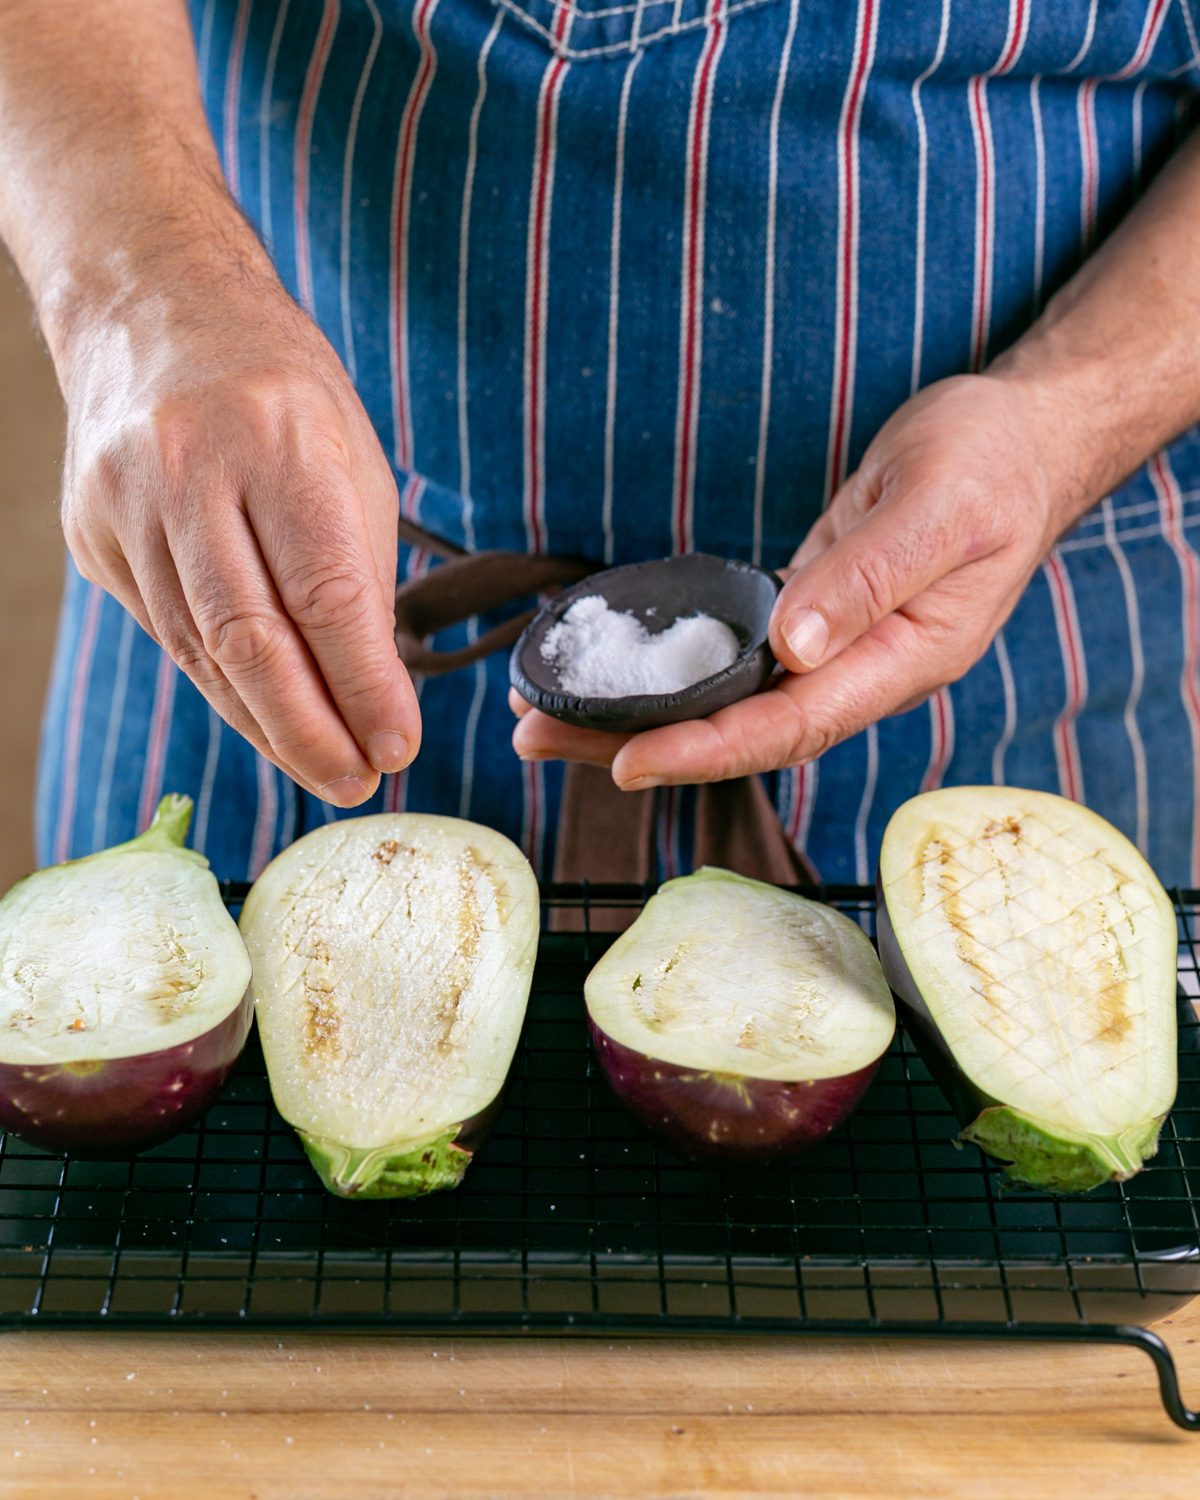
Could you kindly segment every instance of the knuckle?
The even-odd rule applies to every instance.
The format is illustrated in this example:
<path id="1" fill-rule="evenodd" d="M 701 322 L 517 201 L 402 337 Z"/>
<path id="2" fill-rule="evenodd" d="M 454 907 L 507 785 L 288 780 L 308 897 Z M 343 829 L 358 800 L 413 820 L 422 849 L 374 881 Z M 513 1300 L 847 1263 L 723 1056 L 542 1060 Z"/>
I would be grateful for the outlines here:
<path id="1" fill-rule="evenodd" d="M 831 726 L 785 694 L 780 694 L 779 709 L 789 716 L 779 739 L 785 748 L 778 758 L 776 769 L 791 767 L 817 759 L 841 737 Z"/>
<path id="2" fill-rule="evenodd" d="M 858 554 L 853 560 L 853 586 L 865 601 L 868 612 L 872 620 L 878 620 L 891 612 L 895 595 L 895 568 L 892 560 L 884 551 L 870 550 Z"/>
<path id="3" fill-rule="evenodd" d="M 238 388 L 246 403 L 267 414 L 277 413 L 287 403 L 292 386 L 292 378 L 283 368 L 267 364 L 242 375 Z"/>
<path id="4" fill-rule="evenodd" d="M 69 442 L 63 496 L 64 526 L 69 519 L 72 525 L 86 524 L 88 516 L 119 514 L 121 500 L 128 488 L 133 461 L 127 442 L 106 443 L 81 453 L 78 441 L 73 437 Z"/>
<path id="5" fill-rule="evenodd" d="M 316 631 L 326 630 L 362 616 L 368 603 L 371 585 L 367 577 L 355 568 L 334 566 L 315 571 L 305 571 L 280 581 L 280 593 L 288 613 L 301 625 Z"/>
<path id="6" fill-rule="evenodd" d="M 312 401 L 321 384 L 310 374 L 298 368 L 290 368 L 285 364 L 264 363 L 257 368 L 243 374 L 239 380 L 239 392 L 246 402 L 277 422 L 281 421 L 291 412 L 305 409 Z"/>
<path id="7" fill-rule="evenodd" d="M 212 673 L 212 665 L 205 652 L 179 610 L 164 601 L 151 590 L 144 601 L 147 615 L 158 643 L 176 665 L 190 678 L 199 683 Z"/>
<path id="8" fill-rule="evenodd" d="M 83 579 L 90 584 L 105 587 L 107 582 L 103 571 L 90 549 L 68 540 L 67 544 L 75 565 L 76 570 Z"/>
<path id="9" fill-rule="evenodd" d="M 298 403 L 297 419 L 292 436 L 297 466 L 309 476 L 311 484 L 318 492 L 328 489 L 330 471 L 346 476 L 350 472 L 351 456 L 348 441 L 341 421 L 331 413 L 328 392 L 321 390 L 305 393 Z"/>
<path id="10" fill-rule="evenodd" d="M 147 615 L 153 626 L 159 643 L 177 665 L 186 671 L 198 647 L 194 633 L 188 629 L 187 623 L 178 609 L 155 589 L 151 587 L 143 590 L 143 601 Z"/>
<path id="11" fill-rule="evenodd" d="M 237 390 L 237 419 L 246 436 L 261 447 L 270 447 L 278 444 L 286 423 L 287 415 L 295 400 L 295 383 L 293 378 L 282 369 L 268 367 L 243 376 Z"/>
<path id="12" fill-rule="evenodd" d="M 79 488 L 79 499 L 84 500 L 92 493 L 109 500 L 121 493 L 127 481 L 131 464 L 130 454 L 124 445 L 107 445 L 100 448 L 91 455 L 83 481 Z"/>
<path id="13" fill-rule="evenodd" d="M 65 506 L 60 517 L 65 542 L 83 573 L 85 561 L 90 561 L 90 537 L 76 505 Z"/>
<path id="14" fill-rule="evenodd" d="M 981 659 L 991 645 L 992 633 L 988 628 L 980 626 L 960 611 L 947 611 L 942 615 L 926 621 L 923 637 L 926 647 L 922 658 L 928 679 L 936 689 L 959 679 Z"/>
<path id="15" fill-rule="evenodd" d="M 818 760 L 836 744 L 846 737 L 846 705 L 842 696 L 824 708 L 814 710 L 810 702 L 800 703 L 787 697 L 786 702 L 790 709 L 789 735 L 786 740 L 787 749 L 780 763 L 780 769 L 785 766 L 802 765 L 810 760 Z"/>
<path id="16" fill-rule="evenodd" d="M 394 675 L 382 661 L 371 660 L 354 670 L 342 673 L 337 684 L 337 697 L 342 706 L 352 710 L 360 705 L 379 705 L 391 691 L 394 684 Z"/>
<path id="17" fill-rule="evenodd" d="M 297 768 L 312 768 L 324 765 L 328 760 L 328 748 L 322 740 L 298 724 L 293 724 L 285 727 L 269 726 L 268 738 L 275 753 Z"/>
<path id="18" fill-rule="evenodd" d="M 155 464 L 164 473 L 175 476 L 184 475 L 192 464 L 198 441 L 198 429 L 197 414 L 187 402 L 177 398 L 162 400 L 151 409 L 148 423 L 151 448 Z"/>
<path id="19" fill-rule="evenodd" d="M 175 663 L 198 687 L 207 692 L 222 681 L 221 675 L 204 647 L 192 637 L 182 635 L 175 630 L 167 634 L 159 630 L 163 645 Z"/>
<path id="20" fill-rule="evenodd" d="M 843 738 L 838 729 L 828 721 L 807 719 L 797 730 L 788 761 L 789 766 L 820 759 Z"/>
<path id="21" fill-rule="evenodd" d="M 216 613 L 200 621 L 201 639 L 208 654 L 222 671 L 252 673 L 262 669 L 271 661 L 278 647 L 280 635 L 279 626 L 266 613 L 253 610 L 230 610 Z"/>
<path id="22" fill-rule="evenodd" d="M 265 367 L 241 377 L 236 395 L 239 418 L 262 443 L 281 449 L 295 468 L 311 473 L 313 489 L 319 493 L 328 486 L 322 477 L 331 463 L 347 468 L 350 453 L 336 423 L 329 420 L 330 394 L 324 383 L 314 374 L 280 367 Z"/>

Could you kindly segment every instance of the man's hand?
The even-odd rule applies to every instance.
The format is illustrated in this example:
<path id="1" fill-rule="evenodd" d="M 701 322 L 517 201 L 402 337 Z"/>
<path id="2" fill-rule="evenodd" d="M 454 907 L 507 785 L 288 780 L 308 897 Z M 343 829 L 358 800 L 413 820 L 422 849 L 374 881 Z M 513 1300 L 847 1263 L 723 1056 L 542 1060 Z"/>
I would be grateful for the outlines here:
<path id="1" fill-rule="evenodd" d="M 397 501 L 395 481 L 373 430 L 332 348 L 264 267 L 245 278 L 194 262 L 173 288 L 145 287 L 82 325 L 60 367 L 70 416 L 62 519 L 68 543 L 83 574 L 112 593 L 162 645 L 226 720 L 282 769 L 332 802 L 351 807 L 372 794 L 380 774 L 409 763 L 419 742 L 419 708 L 392 639 Z"/>
<path id="2" fill-rule="evenodd" d="M 524 758 L 562 757 L 610 766 L 623 789 L 711 781 L 802 764 L 886 715 L 902 711 L 963 674 L 984 652 L 1052 543 L 1071 517 L 1071 503 L 1037 453 L 1022 389 L 1000 377 L 960 376 L 931 387 L 903 406 L 878 434 L 855 474 L 843 485 L 793 558 L 771 621 L 771 645 L 785 671 L 763 692 L 701 720 L 673 725 L 629 737 L 575 729 L 514 701 L 520 717 L 513 744 Z"/>
<path id="3" fill-rule="evenodd" d="M 1154 452 L 1200 417 L 1200 258 L 1195 255 L 1195 225 L 1200 209 L 1200 131 L 1183 146 L 1130 217 L 1053 299 L 1042 318 L 983 375 L 955 377 L 928 388 L 896 411 L 797 552 L 771 622 L 771 643 L 786 672 L 762 693 L 702 720 L 625 737 L 573 729 L 510 700 L 520 716 L 513 745 L 526 758 L 567 758 L 610 766 L 621 788 L 710 781 L 804 763 L 883 716 L 903 710 L 961 676 L 983 654 L 1056 537 Z"/>
<path id="4" fill-rule="evenodd" d="M 397 501 L 394 478 L 369 421 L 332 347 L 284 291 L 265 252 L 226 189 L 200 99 L 191 29 L 184 0 L 79 0 L 71 7 L 7 0 L 0 7 L 0 136 L 6 147 L 0 182 L 0 230 L 29 289 L 66 398 L 69 425 L 63 515 L 66 537 L 83 574 L 114 594 L 162 645 L 228 722 L 302 785 L 343 806 L 357 805 L 417 753 L 418 705 L 392 641 Z"/>

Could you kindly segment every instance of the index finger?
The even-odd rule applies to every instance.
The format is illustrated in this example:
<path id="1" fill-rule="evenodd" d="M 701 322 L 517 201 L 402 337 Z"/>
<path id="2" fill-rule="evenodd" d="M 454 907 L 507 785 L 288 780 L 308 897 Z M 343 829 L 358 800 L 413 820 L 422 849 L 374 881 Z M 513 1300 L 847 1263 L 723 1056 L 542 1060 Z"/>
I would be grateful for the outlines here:
<path id="1" fill-rule="evenodd" d="M 415 691 L 395 648 L 392 613 L 382 590 L 364 503 L 346 474 L 333 470 L 319 496 L 303 488 L 281 517 L 278 507 L 250 497 L 247 507 L 284 607 L 306 641 L 345 724 L 376 771 L 398 772 L 414 758 L 420 741 L 420 716 Z"/>
<path id="2" fill-rule="evenodd" d="M 194 509 L 195 523 L 182 527 L 173 512 L 167 534 L 172 562 L 143 555 L 138 561 L 148 599 L 162 590 L 164 577 L 177 572 L 185 610 L 194 622 L 195 640 L 189 643 L 186 622 L 173 645 L 176 658 L 215 666 L 259 728 L 274 757 L 325 797 L 342 805 L 357 805 L 374 791 L 377 779 L 331 701 L 314 661 L 276 597 L 262 554 L 244 512 L 231 495 L 224 504 L 211 498 Z M 144 555 L 151 542 L 143 537 L 139 544 Z"/>
<path id="3" fill-rule="evenodd" d="M 776 684 L 705 719 L 672 725 L 633 736 L 613 761 L 613 778 L 622 789 L 633 790 L 653 785 L 705 783 L 812 762 L 835 744 L 935 690 L 950 667 L 944 648 L 933 646 L 911 621 L 896 614 L 860 638 L 826 666 L 803 676 L 785 676 Z"/>

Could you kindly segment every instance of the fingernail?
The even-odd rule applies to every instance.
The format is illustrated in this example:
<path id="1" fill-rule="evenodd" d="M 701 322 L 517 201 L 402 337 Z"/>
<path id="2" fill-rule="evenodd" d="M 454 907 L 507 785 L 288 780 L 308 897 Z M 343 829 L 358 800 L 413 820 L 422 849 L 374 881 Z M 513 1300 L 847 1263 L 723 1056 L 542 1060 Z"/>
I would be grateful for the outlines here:
<path id="1" fill-rule="evenodd" d="M 617 782 L 618 789 L 622 791 L 637 791 L 657 788 L 666 784 L 661 778 L 651 776 L 647 776 L 624 781 Z"/>
<path id="2" fill-rule="evenodd" d="M 806 606 L 785 617 L 782 626 L 782 633 L 791 652 L 801 665 L 811 669 L 819 665 L 827 650 L 829 643 L 829 626 L 819 611 Z"/>
<path id="3" fill-rule="evenodd" d="M 344 807 L 356 806 L 364 800 L 368 793 L 367 783 L 362 777 L 352 775 L 335 780 L 320 787 L 320 794 L 323 799 L 336 805 Z"/>
<path id="4" fill-rule="evenodd" d="M 367 742 L 368 757 L 374 769 L 382 774 L 393 773 L 402 769 L 408 764 L 410 757 L 409 743 L 405 736 L 395 731 L 384 731 L 372 735 Z"/>

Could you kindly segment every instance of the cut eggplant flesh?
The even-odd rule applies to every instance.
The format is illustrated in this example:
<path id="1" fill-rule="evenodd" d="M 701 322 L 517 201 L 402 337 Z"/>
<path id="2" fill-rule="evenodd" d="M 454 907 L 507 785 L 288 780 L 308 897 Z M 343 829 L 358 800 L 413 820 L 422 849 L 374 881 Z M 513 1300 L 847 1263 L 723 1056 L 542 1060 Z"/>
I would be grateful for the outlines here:
<path id="1" fill-rule="evenodd" d="M 192 805 L 186 796 L 164 797 L 150 829 L 126 844 L 37 872 L 18 884 L 0 902 L 0 1124 L 50 1148 L 134 1149 L 179 1129 L 210 1102 L 244 1045 L 250 1023 L 248 955 L 204 857 L 183 847 Z"/>
<path id="2" fill-rule="evenodd" d="M 584 991 L 598 1057 L 613 1089 L 644 1122 L 692 1155 L 764 1160 L 796 1152 L 831 1131 L 855 1106 L 892 1038 L 895 1021 L 891 997 L 870 942 L 856 924 L 829 907 L 727 871 L 707 868 L 665 884 L 590 973 Z"/>
<path id="3" fill-rule="evenodd" d="M 254 1002 L 273 1096 L 331 1191 L 347 1196 L 411 1196 L 458 1184 L 504 1085 L 524 1019 L 539 928 L 539 896 L 531 867 L 514 844 L 492 830 L 455 818 L 414 814 L 381 814 L 331 823 L 301 838 L 267 867 L 247 897 L 240 924 L 254 962 Z"/>
<path id="4" fill-rule="evenodd" d="M 892 988 L 910 1008 L 915 1032 L 964 1125 L 963 1136 L 1007 1164 L 1012 1182 L 1056 1191 L 1080 1191 L 1136 1173 L 1151 1154 L 1176 1092 L 1176 922 L 1171 902 L 1144 858 L 1125 836 L 1089 809 L 1051 794 L 1014 788 L 960 787 L 926 793 L 901 806 L 884 832 L 879 869 L 880 951 Z"/>

